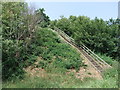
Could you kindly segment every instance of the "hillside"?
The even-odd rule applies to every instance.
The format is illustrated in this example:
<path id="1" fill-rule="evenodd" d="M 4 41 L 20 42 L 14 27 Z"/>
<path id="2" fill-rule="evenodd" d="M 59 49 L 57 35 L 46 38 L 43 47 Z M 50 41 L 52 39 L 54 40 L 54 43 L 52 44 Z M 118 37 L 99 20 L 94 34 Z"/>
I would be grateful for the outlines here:
<path id="1" fill-rule="evenodd" d="M 95 76 L 100 74 L 97 74 L 95 69 L 91 66 L 89 62 L 85 61 L 85 58 L 82 58 L 79 52 L 74 48 L 58 37 L 55 33 L 50 30 L 46 28 L 45 29 L 39 28 L 36 33 L 36 39 L 34 39 L 34 44 L 32 44 L 31 49 L 34 49 L 34 52 L 32 52 L 32 57 L 29 58 L 26 62 L 27 64 L 25 68 L 24 66 L 24 69 L 26 72 L 25 78 L 22 80 L 17 80 L 13 82 L 11 82 L 3 83 L 3 87 L 10 88 L 52 88 L 71 88 L 90 87 L 117 87 L 116 84 L 116 83 L 115 78 L 111 77 L 111 75 L 106 77 L 103 79 L 102 79 L 98 76 L 99 77 Z M 109 82 L 110 80 L 114 80 L 115 82 Z M 110 85 L 110 84 L 114 84 L 111 86 Z M 101 81 L 97 80 L 100 79 Z M 116 74 L 116 73 L 117 72 L 113 73 Z M 32 58 L 35 57 L 37 58 Z M 103 84 L 105 83 L 106 85 Z M 100 82 L 100 86 L 99 84 Z"/>
<path id="2" fill-rule="evenodd" d="M 0 30 L 1 34 L 0 38 L 1 40 L 1 51 L 2 67 L 1 69 L 3 88 L 117 88 L 119 83 L 118 78 L 118 73 L 119 71 L 118 66 L 120 58 L 119 53 L 120 55 L 119 38 L 120 34 L 119 29 L 119 19 L 110 19 L 107 21 L 98 18 L 92 19 L 86 16 L 72 16 L 72 15 L 67 18 L 63 16 L 59 19 L 55 20 L 50 20 L 50 17 L 45 14 L 44 8 L 35 9 L 34 7 L 30 6 L 25 2 L 3 2 L 2 5 L 1 19 L 2 27 Z"/>

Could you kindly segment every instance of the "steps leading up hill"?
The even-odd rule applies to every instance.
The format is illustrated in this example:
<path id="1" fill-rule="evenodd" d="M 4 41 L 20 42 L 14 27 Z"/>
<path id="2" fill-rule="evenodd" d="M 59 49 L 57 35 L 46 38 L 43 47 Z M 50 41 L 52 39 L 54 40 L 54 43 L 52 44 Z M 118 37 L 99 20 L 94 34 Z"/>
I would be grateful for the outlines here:
<path id="1" fill-rule="evenodd" d="M 81 45 L 77 46 L 73 38 L 70 37 L 61 30 L 55 27 L 53 31 L 60 35 L 66 42 L 72 45 L 78 49 L 79 49 L 79 50 L 84 56 L 85 57 L 89 60 L 94 68 L 102 75 L 102 72 L 106 69 L 110 68 L 112 67 L 108 64 L 93 52 L 81 42 Z"/>

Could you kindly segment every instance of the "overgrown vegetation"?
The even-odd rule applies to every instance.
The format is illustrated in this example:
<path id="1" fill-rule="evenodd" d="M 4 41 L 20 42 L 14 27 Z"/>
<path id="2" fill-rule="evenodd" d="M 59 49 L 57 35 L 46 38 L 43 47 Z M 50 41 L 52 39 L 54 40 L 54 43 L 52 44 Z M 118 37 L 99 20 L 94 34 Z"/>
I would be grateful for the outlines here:
<path id="1" fill-rule="evenodd" d="M 84 16 L 77 16 L 79 17 L 74 16 L 70 16 L 69 18 L 62 17 L 61 19 L 53 21 L 51 21 L 51 26 L 53 29 L 55 25 L 57 27 L 59 28 L 65 32 L 67 34 L 75 39 L 76 43 L 76 44 L 80 45 L 81 41 L 83 43 L 92 50 L 95 50 L 93 51 L 108 55 L 116 59 L 120 60 L 119 53 L 120 55 L 120 49 L 118 43 L 120 43 L 119 36 L 120 36 L 120 32 L 118 28 L 119 28 L 119 23 L 120 23 L 119 19 L 114 19 L 116 20 L 110 19 L 109 21 L 105 21 L 102 19 L 98 19 L 96 16 L 96 18 L 92 20 L 88 17 Z"/>
<path id="2" fill-rule="evenodd" d="M 61 43 L 60 39 L 51 31 L 47 29 L 42 29 L 38 28 L 39 26 L 44 27 L 46 27 L 49 20 L 48 16 L 45 16 L 47 15 L 43 13 L 44 9 L 41 9 L 37 10 L 34 12 L 29 13 L 32 9 L 29 10 L 27 4 L 25 3 L 15 2 L 17 3 L 3 3 L 3 14 L 2 18 L 3 28 L 3 50 L 2 48 L 3 55 L 2 53 L 3 64 L 2 68 L 3 70 L 2 77 L 3 75 L 3 80 L 10 80 L 16 77 L 18 78 L 23 76 L 22 73 L 24 73 L 23 68 L 33 64 L 36 62 L 37 58 L 38 57 L 42 57 L 43 61 L 42 59 L 37 66 L 45 69 L 46 68 L 51 64 L 53 65 L 53 68 L 59 67 L 67 69 L 74 69 L 79 70 L 80 66 L 82 65 L 80 57 L 80 55 L 73 49 L 68 45 L 63 43 Z"/>
<path id="3" fill-rule="evenodd" d="M 51 72 L 44 72 L 44 77 L 40 76 L 41 77 L 37 76 L 39 77 L 36 76 L 30 77 L 28 75 L 22 80 L 16 80 L 15 82 L 11 82 L 3 83 L 3 87 L 10 88 L 118 88 L 118 73 L 116 68 L 113 68 L 105 71 L 104 74 L 103 80 L 97 80 L 93 78 L 85 78 L 82 80 L 79 79 L 75 77 L 75 73 L 71 72 L 70 74 L 63 73 L 67 71 L 62 70 L 64 69 L 56 68 L 48 68 L 51 69 Z"/>
<path id="4" fill-rule="evenodd" d="M 98 53 L 96 54 L 106 62 L 111 65 L 117 62 L 116 60 L 111 57 L 106 56 L 108 55 Z"/>
<path id="5" fill-rule="evenodd" d="M 39 56 L 43 59 L 39 62 L 39 66 L 38 67 L 44 68 L 44 69 L 51 65 L 54 67 L 52 68 L 62 67 L 60 68 L 70 69 L 74 69 L 79 70 L 79 69 L 82 64 L 82 60 L 80 58 L 80 54 L 77 53 L 76 50 L 72 49 L 71 46 L 67 45 L 69 44 L 63 43 L 62 43 L 60 39 L 57 37 L 55 33 L 54 33 L 50 30 L 46 28 L 44 29 L 39 29 L 36 31 L 35 38 L 32 45 L 30 47 L 31 49 L 35 49 L 34 50 L 32 53 L 32 55 Z"/>
<path id="6" fill-rule="evenodd" d="M 29 45 L 33 43 L 33 39 L 35 30 L 37 29 L 36 25 L 47 21 L 48 24 L 49 18 L 44 14 L 44 10 L 42 9 L 40 9 L 36 11 L 32 8 L 28 8 L 28 7 L 27 3 L 21 2 L 3 2 L 2 5 L 2 9 L 3 7 L 1 18 L 2 16 L 2 41 L 3 45 L 2 50 L 2 72 L 3 70 L 2 76 L 3 80 L 11 80 L 13 78 L 18 77 L 16 78 L 21 77 L 22 79 L 22 73 L 24 73 L 23 69 L 24 65 L 24 61 L 25 61 L 31 57 L 31 52 L 33 52 L 32 49 L 30 49 Z M 44 27 L 46 26 L 41 26 Z"/>
<path id="7" fill-rule="evenodd" d="M 118 63 L 115 59 L 119 59 L 120 49 L 118 45 L 119 41 L 119 32 L 118 28 L 119 20 L 117 19 L 115 20 L 111 19 L 108 21 L 104 21 L 101 19 L 95 18 L 94 20 L 90 20 L 90 18 L 83 16 L 75 17 L 77 16 L 70 16 L 68 19 L 64 17 L 58 20 L 50 21 L 49 17 L 45 14 L 43 8 L 36 10 L 32 7 L 28 7 L 27 3 L 21 2 L 6 2 L 1 4 L 3 9 L 0 17 L 2 17 L 2 38 L 2 52 L 2 71 L 3 87 L 12 88 L 27 88 L 25 87 L 32 88 L 81 88 L 88 87 L 88 88 L 92 87 L 113 88 L 117 87 L 116 79 L 118 75 L 116 66 Z M 81 59 L 79 53 L 73 48 L 69 45 L 65 43 L 53 32 L 48 28 L 52 28 L 57 27 L 64 31 L 67 34 L 75 39 L 77 45 L 80 45 L 81 41 L 87 46 L 91 49 L 98 53 L 99 56 L 109 64 L 113 66 L 113 68 L 109 70 L 105 71 L 103 80 L 97 80 L 89 78 L 84 78 L 84 81 L 80 80 L 75 77 L 75 73 L 71 72 L 68 75 L 67 73 L 69 69 L 78 71 L 84 64 Z M 37 76 L 31 77 L 23 70 L 29 66 L 33 66 L 35 68 L 40 68 L 47 71 L 43 73 L 48 77 L 35 77 Z"/>

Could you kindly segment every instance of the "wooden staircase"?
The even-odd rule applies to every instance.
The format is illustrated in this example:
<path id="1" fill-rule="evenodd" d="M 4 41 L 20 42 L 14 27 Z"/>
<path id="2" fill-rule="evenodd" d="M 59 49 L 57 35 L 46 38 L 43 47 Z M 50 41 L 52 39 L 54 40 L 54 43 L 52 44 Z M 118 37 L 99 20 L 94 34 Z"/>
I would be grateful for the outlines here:
<path id="1" fill-rule="evenodd" d="M 81 42 L 81 43 L 78 47 L 76 44 L 73 38 L 70 37 L 61 30 L 55 27 L 53 31 L 60 35 L 66 42 L 72 45 L 78 49 L 79 49 L 79 50 L 84 56 L 85 57 L 89 60 L 94 68 L 102 75 L 102 72 L 106 69 L 110 68 L 112 67 L 108 64 L 93 52 L 88 48 Z"/>

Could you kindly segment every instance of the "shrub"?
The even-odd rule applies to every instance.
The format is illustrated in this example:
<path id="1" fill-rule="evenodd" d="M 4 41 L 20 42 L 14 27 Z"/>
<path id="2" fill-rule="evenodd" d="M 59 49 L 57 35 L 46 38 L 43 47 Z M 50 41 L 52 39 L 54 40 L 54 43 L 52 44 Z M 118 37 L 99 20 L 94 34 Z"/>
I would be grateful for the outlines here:
<path id="1" fill-rule="evenodd" d="M 22 67 L 23 62 L 22 64 L 22 58 L 20 58 L 22 54 L 23 49 L 21 45 L 23 42 L 22 41 L 8 40 L 4 40 L 3 42 L 2 57 L 2 72 L 3 70 L 2 75 L 3 80 L 10 79 L 14 77 L 21 77 L 24 71 L 23 70 L 23 65 Z"/>
<path id="2" fill-rule="evenodd" d="M 106 62 L 111 65 L 112 65 L 115 60 L 108 56 L 104 54 L 97 53 L 98 56 L 100 57 Z"/>
<path id="3" fill-rule="evenodd" d="M 39 29 L 38 31 L 37 29 L 36 35 L 37 39 L 36 37 L 35 44 L 37 44 L 38 45 L 35 50 L 37 52 L 41 51 L 40 52 L 40 54 L 43 59 L 43 61 L 39 63 L 42 68 L 46 68 L 50 66 L 48 65 L 52 63 L 53 67 L 54 65 L 53 69 L 55 67 L 65 68 L 66 69 L 70 69 L 75 68 L 73 69 L 79 70 L 79 67 L 82 66 L 82 62 L 80 61 L 82 61 L 80 57 L 80 53 L 79 55 L 74 48 L 73 50 L 72 47 L 65 43 L 62 43 L 58 37 L 53 32 L 48 29 Z M 39 49 L 38 51 L 36 50 Z"/>

